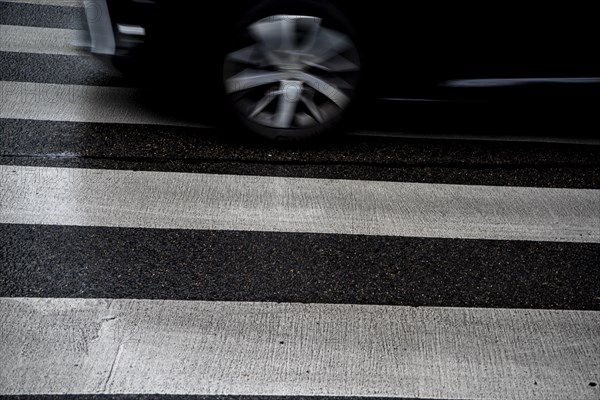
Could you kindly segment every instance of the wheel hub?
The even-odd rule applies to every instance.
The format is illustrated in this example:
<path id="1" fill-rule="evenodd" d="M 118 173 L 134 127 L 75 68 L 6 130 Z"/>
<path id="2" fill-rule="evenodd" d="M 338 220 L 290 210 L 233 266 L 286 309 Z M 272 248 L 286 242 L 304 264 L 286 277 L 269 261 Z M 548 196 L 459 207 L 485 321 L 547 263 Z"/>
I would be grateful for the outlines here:
<path id="1" fill-rule="evenodd" d="M 280 129 L 302 128 L 324 123 L 336 117 L 348 104 L 355 86 L 359 69 L 358 51 L 348 36 L 332 28 L 323 26 L 321 19 L 313 16 L 275 15 L 260 20 L 247 27 L 250 41 L 226 57 L 224 68 L 224 80 L 226 92 L 242 116 L 262 125 Z"/>

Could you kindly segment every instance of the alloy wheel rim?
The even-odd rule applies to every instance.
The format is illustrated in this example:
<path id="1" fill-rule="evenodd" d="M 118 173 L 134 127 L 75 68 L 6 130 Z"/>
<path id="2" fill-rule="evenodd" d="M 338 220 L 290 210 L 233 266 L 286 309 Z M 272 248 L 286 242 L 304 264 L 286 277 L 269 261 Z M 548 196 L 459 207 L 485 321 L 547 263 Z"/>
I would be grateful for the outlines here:
<path id="1" fill-rule="evenodd" d="M 357 48 L 349 37 L 335 29 L 324 26 L 321 18 L 301 15 L 274 15 L 262 19 L 250 25 L 240 47 L 226 56 L 224 66 L 224 84 L 226 93 L 239 113 L 247 119 L 264 126 L 280 129 L 309 128 L 325 123 L 335 118 L 348 106 L 355 90 L 360 66 Z"/>

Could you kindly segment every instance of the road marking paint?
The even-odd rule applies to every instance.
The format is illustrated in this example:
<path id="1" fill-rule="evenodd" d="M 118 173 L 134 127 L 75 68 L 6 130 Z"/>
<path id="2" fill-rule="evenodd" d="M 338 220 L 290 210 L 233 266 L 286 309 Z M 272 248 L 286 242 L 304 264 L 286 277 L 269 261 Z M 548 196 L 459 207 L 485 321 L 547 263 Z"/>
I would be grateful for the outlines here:
<path id="1" fill-rule="evenodd" d="M 84 35 L 83 31 L 66 29 L 31 27 L 7 25 L 0 25 L 0 51 L 27 53 L 67 55 L 87 55 L 81 48 L 83 44 L 82 39 Z"/>
<path id="2" fill-rule="evenodd" d="M 600 243 L 600 190 L 461 185 L 252 176 L 198 174 L 186 173 L 9 166 L 0 166 L 0 181 L 2 185 L 0 200 L 0 223 L 187 229 L 262 231 L 405 236 L 447 238 L 584 242 Z"/>
<path id="3" fill-rule="evenodd" d="M 200 127 L 205 127 L 197 122 L 160 114 L 145 107 L 140 104 L 143 94 L 139 89 L 74 85 L 0 81 L 0 118 L 77 122 L 108 123 L 141 124 Z"/>
<path id="4" fill-rule="evenodd" d="M 598 389 L 588 384 L 600 380 L 598 364 L 600 312 L 587 311 L 452 308 L 311 304 L 136 300 L 0 298 L 2 372 L 0 376 L 0 394 L 72 394 L 123 393 L 150 394 L 388 396 L 428 398 L 545 399 L 598 399 Z"/>

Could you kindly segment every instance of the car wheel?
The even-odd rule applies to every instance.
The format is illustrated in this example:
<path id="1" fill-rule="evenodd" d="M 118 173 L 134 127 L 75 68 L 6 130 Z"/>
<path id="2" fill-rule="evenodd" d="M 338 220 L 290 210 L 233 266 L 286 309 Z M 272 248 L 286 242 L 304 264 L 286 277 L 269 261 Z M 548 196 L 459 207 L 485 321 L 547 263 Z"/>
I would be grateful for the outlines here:
<path id="1" fill-rule="evenodd" d="M 292 140 L 304 140 L 330 132 L 337 126 L 354 99 L 360 75 L 360 64 L 359 53 L 349 25 L 335 10 L 318 3 L 305 1 L 279 7 L 264 7 L 252 13 L 247 23 L 242 24 L 235 34 L 230 51 L 225 56 L 223 71 L 224 91 L 228 108 L 242 125 L 254 133 L 269 139 Z"/>

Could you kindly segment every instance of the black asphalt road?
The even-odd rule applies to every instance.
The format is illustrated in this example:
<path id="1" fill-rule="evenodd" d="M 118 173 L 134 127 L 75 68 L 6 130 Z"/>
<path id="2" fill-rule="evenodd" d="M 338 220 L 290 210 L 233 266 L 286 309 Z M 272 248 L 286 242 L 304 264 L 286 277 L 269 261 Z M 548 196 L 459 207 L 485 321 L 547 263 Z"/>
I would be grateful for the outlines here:
<path id="1" fill-rule="evenodd" d="M 84 9 L 80 7 L 66 7 L 51 5 L 43 5 L 23 3 L 0 2 L 0 24 L 5 25 L 12 25 L 42 27 L 52 28 L 75 29 L 82 29 L 86 26 Z"/>
<path id="2" fill-rule="evenodd" d="M 118 87 L 132 84 L 107 63 L 92 57 L 63 55 L 18 53 L 14 52 L 0 52 L 0 64 L 2 68 L 0 72 L 0 80 L 5 81 L 84 85 Z"/>
<path id="3" fill-rule="evenodd" d="M 16 120 L 2 120 L 3 132 L 0 142 L 0 161 L 7 165 L 61 166 L 68 167 L 196 172 L 348 179 L 542 187 L 600 188 L 600 146 L 571 145 L 567 144 L 448 140 L 381 138 L 348 136 L 339 138 L 339 142 L 304 148 L 283 148 L 261 143 L 252 142 L 251 138 L 242 138 L 226 130 L 210 128 L 204 129 L 132 125 L 77 123 Z"/>
<path id="4" fill-rule="evenodd" d="M 0 225 L 0 233 L 5 239 L 0 247 L 3 269 L 0 279 L 0 297 L 53 297 L 124 298 L 325 303 L 517 308 L 600 309 L 598 293 L 600 246 L 593 244 L 415 238 L 316 234 L 223 231 L 168 230 L 51 226 Z"/>

